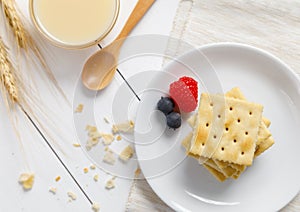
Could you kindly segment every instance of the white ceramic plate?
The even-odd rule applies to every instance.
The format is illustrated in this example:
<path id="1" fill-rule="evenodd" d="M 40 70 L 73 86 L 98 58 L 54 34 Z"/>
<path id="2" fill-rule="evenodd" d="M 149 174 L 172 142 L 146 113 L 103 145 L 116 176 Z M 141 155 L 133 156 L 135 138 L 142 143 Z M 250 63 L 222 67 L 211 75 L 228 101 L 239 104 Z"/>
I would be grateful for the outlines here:
<path id="1" fill-rule="evenodd" d="M 153 189 L 160 198 L 176 211 L 277 211 L 286 205 L 298 193 L 300 186 L 300 168 L 298 164 L 300 160 L 300 144 L 299 140 L 300 120 L 300 81 L 290 68 L 277 58 L 262 50 L 246 45 L 227 43 L 221 43 L 204 46 L 181 57 L 178 62 L 173 62 L 162 72 L 158 72 L 156 77 L 149 84 L 142 96 L 142 100 L 137 113 L 135 138 L 136 142 L 136 151 L 142 171 Z M 217 181 L 194 159 L 186 158 L 180 142 L 190 130 L 186 122 L 187 117 L 184 117 L 184 122 L 181 128 L 176 131 L 165 129 L 164 117 L 154 109 L 159 98 L 167 93 L 170 82 L 184 75 L 188 75 L 197 78 L 199 82 L 199 92 L 225 92 L 236 86 L 240 87 L 245 96 L 251 101 L 264 105 L 264 116 L 270 119 L 272 123 L 270 129 L 276 142 L 271 148 L 256 159 L 253 165 L 246 170 L 238 180 L 228 180 L 222 183 Z"/>

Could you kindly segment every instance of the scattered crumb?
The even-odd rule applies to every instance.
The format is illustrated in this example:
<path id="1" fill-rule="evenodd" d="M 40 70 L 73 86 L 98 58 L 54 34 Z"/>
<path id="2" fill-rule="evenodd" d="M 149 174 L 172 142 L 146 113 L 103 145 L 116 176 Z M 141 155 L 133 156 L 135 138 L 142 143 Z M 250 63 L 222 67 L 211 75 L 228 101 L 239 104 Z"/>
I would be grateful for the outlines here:
<path id="1" fill-rule="evenodd" d="M 113 152 L 109 150 L 109 151 L 106 152 L 103 158 L 103 162 L 108 163 L 106 164 L 114 165 L 115 161 L 115 158 Z"/>
<path id="2" fill-rule="evenodd" d="M 77 198 L 76 194 L 70 191 L 68 192 L 67 193 L 67 194 L 70 198 L 70 200 L 76 200 Z"/>
<path id="3" fill-rule="evenodd" d="M 89 139 L 88 140 L 86 144 L 86 148 L 88 151 L 92 149 L 92 147 L 96 146 L 98 144 L 99 140 L 100 139 L 94 139 L 96 138 L 92 139 L 91 138 Z"/>
<path id="4" fill-rule="evenodd" d="M 125 162 L 127 161 L 132 157 L 134 153 L 134 149 L 129 145 L 123 149 L 119 156 L 120 159 Z"/>
<path id="5" fill-rule="evenodd" d="M 97 131 L 97 127 L 91 125 L 87 125 L 85 129 L 87 131 Z"/>
<path id="6" fill-rule="evenodd" d="M 99 179 L 99 175 L 97 173 L 96 176 L 95 174 L 93 178 L 96 183 Z"/>
<path id="7" fill-rule="evenodd" d="M 83 104 L 79 104 L 75 110 L 75 113 L 81 113 L 83 111 L 84 105 Z"/>
<path id="8" fill-rule="evenodd" d="M 110 179 L 106 182 L 105 188 L 109 190 L 115 188 L 115 177 L 114 177 Z"/>
<path id="9" fill-rule="evenodd" d="M 86 166 L 83 170 L 84 173 L 88 173 L 89 170 Z"/>
<path id="10" fill-rule="evenodd" d="M 90 169 L 95 170 L 96 168 L 97 167 L 93 164 L 91 164 L 90 167 Z"/>
<path id="11" fill-rule="evenodd" d="M 135 177 L 138 177 L 141 173 L 141 169 L 138 167 L 135 171 Z"/>
<path id="12" fill-rule="evenodd" d="M 86 131 L 88 131 L 88 136 L 89 138 L 87 142 L 86 147 L 87 150 L 91 150 L 91 148 L 97 145 L 101 136 L 101 134 L 98 130 L 97 127 L 89 125 L 86 126 Z"/>
<path id="13" fill-rule="evenodd" d="M 49 189 L 49 193 L 50 192 L 55 195 L 57 191 L 57 188 L 53 187 L 50 187 Z"/>
<path id="14" fill-rule="evenodd" d="M 81 144 L 77 143 L 73 143 L 73 146 L 76 147 L 81 147 Z"/>
<path id="15" fill-rule="evenodd" d="M 110 122 L 107 117 L 104 117 L 104 119 L 105 123 L 109 124 Z"/>
<path id="16" fill-rule="evenodd" d="M 121 135 L 117 135 L 116 138 L 117 141 L 123 140 L 122 139 Z"/>
<path id="17" fill-rule="evenodd" d="M 119 132 L 123 132 L 132 133 L 134 128 L 134 123 L 131 119 L 130 121 L 128 121 L 124 123 L 116 124 L 112 126 L 112 130 L 114 134 Z"/>
<path id="18" fill-rule="evenodd" d="M 90 131 L 88 134 L 88 135 L 90 138 L 94 138 L 97 139 L 98 137 L 98 140 L 101 136 L 101 133 L 98 131 Z"/>
<path id="19" fill-rule="evenodd" d="M 95 212 L 99 212 L 100 208 L 100 207 L 99 203 L 94 202 L 92 205 L 92 210 Z"/>
<path id="20" fill-rule="evenodd" d="M 56 182 L 60 181 L 61 177 L 59 176 L 58 175 L 55 179 Z"/>
<path id="21" fill-rule="evenodd" d="M 19 183 L 22 184 L 23 188 L 23 189 L 28 190 L 29 190 L 33 187 L 34 181 L 35 176 L 34 175 L 33 173 L 22 173 L 19 177 Z"/>
<path id="22" fill-rule="evenodd" d="M 105 152 L 109 151 L 109 147 L 107 145 L 104 149 L 104 151 L 107 151 Z"/>
<path id="23" fill-rule="evenodd" d="M 105 133 L 101 134 L 101 135 L 103 142 L 104 145 L 110 145 L 114 140 L 114 136 L 111 134 L 103 134 Z"/>

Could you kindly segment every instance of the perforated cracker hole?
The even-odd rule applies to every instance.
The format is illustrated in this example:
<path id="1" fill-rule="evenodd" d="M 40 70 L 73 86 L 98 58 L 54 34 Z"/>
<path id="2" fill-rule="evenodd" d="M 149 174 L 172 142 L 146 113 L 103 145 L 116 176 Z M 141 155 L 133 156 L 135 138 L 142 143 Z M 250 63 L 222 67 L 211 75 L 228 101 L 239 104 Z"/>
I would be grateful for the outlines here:
<path id="1" fill-rule="evenodd" d="M 242 121 L 239 119 L 237 119 L 237 122 L 240 123 Z"/>
<path id="2" fill-rule="evenodd" d="M 206 123 L 206 127 L 210 126 L 209 125 L 209 123 Z"/>
<path id="3" fill-rule="evenodd" d="M 249 113 L 250 117 L 252 114 L 251 110 Z"/>
<path id="4" fill-rule="evenodd" d="M 202 143 L 202 146 L 205 146 L 205 143 Z"/>
<path id="5" fill-rule="evenodd" d="M 244 152 L 241 152 L 241 155 L 244 155 Z"/>
<path id="6" fill-rule="evenodd" d="M 223 147 L 220 149 L 223 151 L 226 149 Z"/>
<path id="7" fill-rule="evenodd" d="M 213 107 L 213 103 L 211 101 L 210 106 Z"/>
<path id="8" fill-rule="evenodd" d="M 212 137 L 215 139 L 218 137 L 215 135 Z"/>
<path id="9" fill-rule="evenodd" d="M 232 141 L 235 143 L 238 141 L 235 139 Z"/>
<path id="10" fill-rule="evenodd" d="M 229 128 L 227 127 L 224 129 L 227 131 L 229 131 Z"/>
<path id="11" fill-rule="evenodd" d="M 248 135 L 248 132 L 246 130 L 245 135 Z"/>
<path id="12" fill-rule="evenodd" d="M 231 107 L 228 109 L 231 111 L 234 109 Z"/>
<path id="13" fill-rule="evenodd" d="M 218 118 L 221 118 L 221 115 L 219 113 Z"/>

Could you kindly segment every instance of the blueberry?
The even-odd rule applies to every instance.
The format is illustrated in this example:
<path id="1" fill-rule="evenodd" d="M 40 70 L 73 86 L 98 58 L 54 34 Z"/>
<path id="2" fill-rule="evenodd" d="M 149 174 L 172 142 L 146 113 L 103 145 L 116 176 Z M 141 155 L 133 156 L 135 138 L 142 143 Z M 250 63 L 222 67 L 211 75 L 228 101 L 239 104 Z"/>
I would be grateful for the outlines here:
<path id="1" fill-rule="evenodd" d="M 157 109 L 164 113 L 166 115 L 172 112 L 174 108 L 174 104 L 175 105 L 172 99 L 168 97 L 160 97 L 162 98 L 158 101 L 157 105 Z"/>
<path id="2" fill-rule="evenodd" d="M 176 112 L 172 112 L 166 116 L 167 120 L 167 126 L 171 128 L 176 129 L 180 127 L 181 125 L 181 115 L 178 113 Z"/>

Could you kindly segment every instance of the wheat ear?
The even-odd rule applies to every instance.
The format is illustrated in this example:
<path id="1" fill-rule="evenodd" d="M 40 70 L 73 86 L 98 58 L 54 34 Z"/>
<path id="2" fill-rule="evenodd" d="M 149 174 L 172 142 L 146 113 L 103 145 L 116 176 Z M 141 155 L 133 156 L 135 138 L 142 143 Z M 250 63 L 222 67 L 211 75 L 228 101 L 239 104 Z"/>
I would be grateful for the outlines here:
<path id="1" fill-rule="evenodd" d="M 39 63 L 44 70 L 48 78 L 53 84 L 57 91 L 62 95 L 64 99 L 68 102 L 67 98 L 55 78 L 43 55 L 38 46 L 26 28 L 24 23 L 25 19 L 21 19 L 22 14 L 18 9 L 17 11 L 17 6 L 15 0 L 0 0 L 5 17 L 6 21 L 10 27 L 15 38 L 19 52 L 20 52 L 20 49 L 24 49 L 26 54 L 25 56 L 33 61 L 35 61 L 29 56 L 34 55 L 39 62 Z"/>
<path id="2" fill-rule="evenodd" d="M 13 103 L 19 103 L 18 91 L 16 83 L 16 79 L 14 73 L 14 69 L 11 62 L 10 61 L 8 55 L 7 48 L 3 41 L 1 37 L 0 38 L 0 79 L 1 83 L 5 89 L 9 97 L 9 100 Z"/>
<path id="3" fill-rule="evenodd" d="M 26 32 L 24 29 L 24 26 L 17 13 L 16 9 L 15 9 L 12 1 L 10 0 L 1 0 L 5 17 L 7 18 L 8 23 L 13 30 L 13 32 L 18 44 L 21 48 L 27 49 Z"/>

